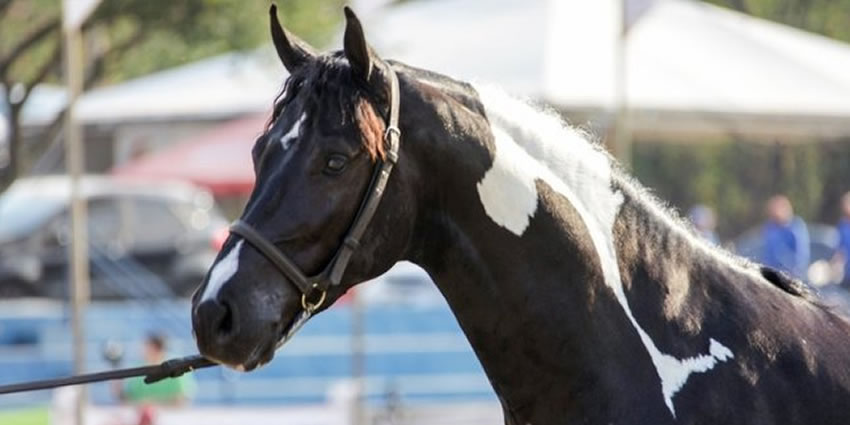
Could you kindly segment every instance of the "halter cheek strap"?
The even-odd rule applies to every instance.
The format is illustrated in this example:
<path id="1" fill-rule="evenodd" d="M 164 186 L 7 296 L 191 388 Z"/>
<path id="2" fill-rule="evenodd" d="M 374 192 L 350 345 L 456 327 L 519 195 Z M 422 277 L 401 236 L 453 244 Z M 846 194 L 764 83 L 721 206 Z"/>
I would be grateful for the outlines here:
<path id="1" fill-rule="evenodd" d="M 239 218 L 231 225 L 230 232 L 243 238 L 259 251 L 285 276 L 297 287 L 302 294 L 301 302 L 304 310 L 310 315 L 324 304 L 328 288 L 339 285 L 353 254 L 360 246 L 360 241 L 375 213 L 383 196 L 390 175 L 398 159 L 399 141 L 401 133 L 398 127 L 398 120 L 400 99 L 398 78 L 395 72 L 387 65 L 390 88 L 390 99 L 388 123 L 383 140 L 386 146 L 386 158 L 378 160 L 373 171 L 369 188 L 347 233 L 338 249 L 323 271 L 314 276 L 307 276 L 299 266 L 249 224 Z"/>

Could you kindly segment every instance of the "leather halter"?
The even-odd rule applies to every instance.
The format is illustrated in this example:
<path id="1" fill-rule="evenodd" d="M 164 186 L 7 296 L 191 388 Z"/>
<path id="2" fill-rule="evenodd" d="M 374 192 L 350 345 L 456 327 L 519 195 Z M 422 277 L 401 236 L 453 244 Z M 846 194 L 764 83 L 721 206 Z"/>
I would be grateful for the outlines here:
<path id="1" fill-rule="evenodd" d="M 324 304 L 328 288 L 339 285 L 353 254 L 360 247 L 360 240 L 372 219 L 383 196 L 391 172 L 398 159 L 399 141 L 401 133 L 398 127 L 398 119 L 400 98 L 398 78 L 393 70 L 387 65 L 390 87 L 389 117 L 383 141 L 386 145 L 386 159 L 379 159 L 373 170 L 369 189 L 366 196 L 361 203 L 355 218 L 341 244 L 332 258 L 323 271 L 314 276 L 307 276 L 295 262 L 246 222 L 238 218 L 231 226 L 230 232 L 243 238 L 259 251 L 285 276 L 302 292 L 301 303 L 304 310 L 310 315 Z M 319 299 L 313 298 L 315 292 Z"/>

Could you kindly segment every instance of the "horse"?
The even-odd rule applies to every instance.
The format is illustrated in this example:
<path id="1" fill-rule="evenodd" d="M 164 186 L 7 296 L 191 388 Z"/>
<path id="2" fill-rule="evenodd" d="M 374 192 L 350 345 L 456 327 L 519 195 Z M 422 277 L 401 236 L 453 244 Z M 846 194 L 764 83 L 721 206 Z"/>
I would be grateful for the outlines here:
<path id="1" fill-rule="evenodd" d="M 827 308 L 798 281 L 725 252 L 698 238 L 686 224 L 618 166 L 590 136 L 563 123 L 555 114 L 484 85 L 471 84 L 380 57 L 367 42 L 359 18 L 347 7 L 343 50 L 321 54 L 280 26 L 274 5 L 270 10 L 271 35 L 278 55 L 289 76 L 275 102 L 272 117 L 252 150 L 257 183 L 238 222 L 192 299 L 192 323 L 198 349 L 206 358 L 245 372 L 271 361 L 275 352 L 303 324 L 357 284 L 380 275 L 401 259 L 413 262 L 428 272 L 448 303 L 497 394 L 507 424 L 587 423 L 592 424 L 847 424 L 850 417 L 850 323 Z"/>

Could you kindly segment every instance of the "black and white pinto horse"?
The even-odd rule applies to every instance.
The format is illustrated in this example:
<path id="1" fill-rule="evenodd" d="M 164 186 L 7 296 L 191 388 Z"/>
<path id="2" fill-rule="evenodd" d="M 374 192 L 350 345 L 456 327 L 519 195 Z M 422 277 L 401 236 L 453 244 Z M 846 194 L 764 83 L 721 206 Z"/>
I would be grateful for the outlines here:
<path id="1" fill-rule="evenodd" d="M 629 177 L 593 142 L 552 115 L 490 88 L 469 84 L 377 57 L 366 43 L 359 21 L 348 9 L 344 51 L 319 55 L 281 28 L 273 8 L 271 26 L 277 52 L 291 75 L 275 106 L 273 118 L 253 149 L 257 183 L 241 218 L 306 272 L 319 272 L 330 262 L 368 192 L 373 166 L 386 156 L 383 134 L 388 121 L 393 70 L 399 80 L 401 137 L 397 163 L 378 208 L 339 285 L 330 287 L 320 311 L 358 283 L 382 274 L 398 261 L 407 259 L 423 267 L 438 285 L 469 340 L 503 406 L 506 423 L 522 425 L 565 423 L 614 424 L 850 424 L 850 324 L 816 302 L 797 282 L 734 257 L 703 242 Z M 315 311 L 299 290 L 255 245 L 233 233 L 193 299 L 193 326 L 201 354 L 238 370 L 251 370 L 271 360 L 276 349 Z"/>

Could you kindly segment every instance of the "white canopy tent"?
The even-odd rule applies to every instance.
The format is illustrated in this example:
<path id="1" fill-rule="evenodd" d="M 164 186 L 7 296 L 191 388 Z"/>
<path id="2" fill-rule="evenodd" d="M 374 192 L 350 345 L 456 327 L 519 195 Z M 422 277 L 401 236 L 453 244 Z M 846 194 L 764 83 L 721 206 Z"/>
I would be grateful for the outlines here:
<path id="1" fill-rule="evenodd" d="M 625 44 L 625 98 L 637 135 L 676 139 L 684 135 L 739 134 L 756 139 L 787 140 L 850 136 L 850 46 L 833 40 L 696 1 L 684 0 L 658 0 L 651 2 L 627 33 Z M 565 0 L 493 1 L 431 0 L 384 8 L 366 20 L 367 36 L 385 56 L 461 78 L 497 84 L 516 94 L 540 100 L 567 111 L 585 111 L 608 116 L 618 109 L 616 44 L 622 15 L 620 0 Z"/>
<path id="2" fill-rule="evenodd" d="M 79 104 L 79 114 L 82 121 L 96 123 L 148 120 L 171 120 L 191 117 L 196 118 L 223 118 L 265 111 L 270 109 L 275 96 L 281 88 L 286 76 L 285 71 L 271 49 L 262 49 L 254 52 L 225 54 L 132 80 L 122 84 L 95 89 L 85 94 Z"/>
<path id="3" fill-rule="evenodd" d="M 88 126 L 87 143 L 94 144 L 88 155 L 89 166 L 95 171 L 101 171 L 144 152 L 155 150 L 200 132 L 225 120 L 268 112 L 286 77 L 286 73 L 270 46 L 251 52 L 237 52 L 221 55 L 151 74 L 119 84 L 97 88 L 85 93 L 77 103 L 76 114 L 80 122 Z M 38 128 L 52 122 L 65 105 L 66 91 L 53 86 L 39 85 L 22 110 L 22 124 L 25 129 Z M 37 169 L 43 172 L 61 167 L 61 150 L 54 145 L 39 162 Z M 247 134 L 245 138 L 253 138 L 256 134 Z M 31 132 L 36 138 L 41 133 Z"/>
<path id="4" fill-rule="evenodd" d="M 119 84 L 96 88 L 83 94 L 77 106 L 77 114 L 82 123 L 89 124 L 99 124 L 196 119 L 217 119 L 261 112 L 269 110 L 275 96 L 282 86 L 287 74 L 270 47 L 251 52 L 237 52 L 224 54 L 148 75 Z M 43 125 L 53 120 L 65 104 L 65 92 L 60 86 L 38 85 L 22 111 L 22 120 L 25 126 Z"/>
<path id="5" fill-rule="evenodd" d="M 641 12 L 625 38 L 625 97 L 634 131 L 639 138 L 668 139 L 719 134 L 741 135 L 750 139 L 796 141 L 850 136 L 850 45 L 692 0 L 626 0 Z M 622 14 L 620 0 L 479 0 L 429 0 L 387 5 L 387 0 L 360 0 L 355 4 L 364 19 L 368 39 L 382 55 L 459 78 L 499 85 L 517 95 L 542 101 L 568 113 L 577 113 L 604 127 L 618 109 L 616 44 Z M 269 46 L 254 52 L 223 55 L 86 93 L 79 103 L 78 116 L 89 124 L 225 118 L 268 110 L 286 75 Z M 24 125 L 39 124 L 51 119 L 64 103 L 64 91 L 41 86 L 24 109 Z"/>

